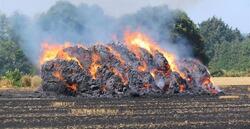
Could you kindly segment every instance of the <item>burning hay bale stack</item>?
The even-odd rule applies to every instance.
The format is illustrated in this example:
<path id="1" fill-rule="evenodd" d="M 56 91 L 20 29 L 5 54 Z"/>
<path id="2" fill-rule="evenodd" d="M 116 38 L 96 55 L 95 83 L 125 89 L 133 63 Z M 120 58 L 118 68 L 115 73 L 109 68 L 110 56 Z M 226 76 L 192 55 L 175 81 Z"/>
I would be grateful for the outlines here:
<path id="1" fill-rule="evenodd" d="M 87 97 L 107 97 L 136 96 L 155 94 L 157 95 L 162 94 L 195 94 L 204 93 L 217 94 L 220 90 L 214 87 L 210 79 L 210 75 L 205 66 L 198 61 L 193 59 L 176 60 L 173 55 L 164 51 L 151 42 L 150 39 L 138 37 L 133 37 L 133 35 L 129 35 L 124 44 L 119 43 L 115 43 L 104 45 L 94 45 L 88 48 L 81 46 L 77 46 L 73 47 L 68 45 L 60 46 L 50 46 L 45 43 L 45 50 L 41 61 L 43 65 L 41 71 L 42 73 L 43 83 L 42 87 L 45 92 L 54 92 L 58 94 L 71 95 L 77 95 Z"/>

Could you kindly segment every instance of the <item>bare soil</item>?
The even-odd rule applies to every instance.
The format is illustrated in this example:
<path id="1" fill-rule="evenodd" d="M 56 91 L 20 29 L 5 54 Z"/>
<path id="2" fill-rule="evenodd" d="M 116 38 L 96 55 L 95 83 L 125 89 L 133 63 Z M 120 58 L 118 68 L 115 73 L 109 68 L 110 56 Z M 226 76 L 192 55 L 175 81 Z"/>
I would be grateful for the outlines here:
<path id="1" fill-rule="evenodd" d="M 250 107 L 249 90 L 250 86 L 230 86 L 222 88 L 226 93 L 224 97 L 218 96 L 200 95 L 202 96 L 172 96 L 150 97 L 131 98 L 109 99 L 94 99 L 66 97 L 48 98 L 41 98 L 36 92 L 25 90 L 8 90 L 0 91 L 0 119 L 1 123 L 0 128 L 71 128 L 184 128 L 182 129 L 191 128 L 250 128 Z M 229 96 L 239 96 L 237 97 L 227 97 Z"/>

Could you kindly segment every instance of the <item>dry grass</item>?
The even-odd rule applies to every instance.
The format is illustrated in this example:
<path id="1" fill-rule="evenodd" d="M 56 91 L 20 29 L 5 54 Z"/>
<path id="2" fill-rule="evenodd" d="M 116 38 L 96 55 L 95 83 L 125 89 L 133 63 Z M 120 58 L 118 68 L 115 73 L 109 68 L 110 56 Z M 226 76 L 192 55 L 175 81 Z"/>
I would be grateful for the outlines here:
<path id="1" fill-rule="evenodd" d="M 39 87 L 41 85 L 42 81 L 42 80 L 40 76 L 33 76 L 31 79 L 31 86 L 34 87 Z"/>
<path id="2" fill-rule="evenodd" d="M 241 97 L 239 96 L 219 96 L 219 99 L 239 99 Z"/>
<path id="3" fill-rule="evenodd" d="M 118 110 L 116 109 L 107 109 L 103 108 L 102 110 L 102 108 L 98 109 L 94 108 L 90 109 L 83 108 L 79 109 L 71 109 L 71 114 L 77 116 L 90 116 L 88 115 L 95 116 L 99 116 L 112 115 L 116 115 L 118 114 Z"/>
<path id="4" fill-rule="evenodd" d="M 75 103 L 73 102 L 53 102 L 52 105 L 52 107 L 57 107 L 55 108 L 62 107 L 60 108 L 65 107 L 75 106 Z"/>
<path id="5" fill-rule="evenodd" d="M 13 87 L 11 81 L 7 79 L 0 79 L 0 88 L 8 88 Z"/>
<path id="6" fill-rule="evenodd" d="M 249 86 L 250 84 L 250 77 L 215 77 L 211 79 L 213 80 L 211 81 L 213 81 L 215 85 L 220 86 Z"/>
<path id="7" fill-rule="evenodd" d="M 21 86 L 24 87 L 30 87 L 31 85 L 31 76 L 27 75 L 23 75 L 25 76 L 22 76 L 21 81 Z"/>

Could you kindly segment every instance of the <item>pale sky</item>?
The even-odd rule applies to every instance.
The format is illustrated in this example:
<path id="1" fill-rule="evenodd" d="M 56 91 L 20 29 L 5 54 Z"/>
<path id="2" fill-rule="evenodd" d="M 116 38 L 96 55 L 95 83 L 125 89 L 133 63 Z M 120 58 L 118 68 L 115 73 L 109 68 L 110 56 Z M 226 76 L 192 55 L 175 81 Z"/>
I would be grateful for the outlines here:
<path id="1" fill-rule="evenodd" d="M 244 33 L 250 33 L 250 0 L 67 0 L 76 5 L 80 3 L 84 3 L 92 5 L 96 4 L 103 8 L 104 13 L 112 16 L 119 17 L 125 14 L 133 13 L 143 7 L 148 6 L 167 5 L 171 8 L 184 10 L 188 15 L 195 23 L 199 23 L 209 18 L 209 17 L 216 16 L 221 18 L 227 23 L 231 26 L 236 27 Z M 59 0 L 0 0 L 0 11 L 8 15 L 8 16 L 12 14 L 16 11 L 25 14 L 29 16 L 34 16 L 49 9 L 49 8 Z"/>

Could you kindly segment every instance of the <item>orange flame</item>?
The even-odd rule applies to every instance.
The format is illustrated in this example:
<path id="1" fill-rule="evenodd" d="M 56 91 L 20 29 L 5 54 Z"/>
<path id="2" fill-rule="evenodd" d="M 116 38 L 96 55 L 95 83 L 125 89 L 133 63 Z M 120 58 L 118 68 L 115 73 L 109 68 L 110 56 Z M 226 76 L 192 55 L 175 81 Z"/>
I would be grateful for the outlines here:
<path id="1" fill-rule="evenodd" d="M 121 73 L 118 69 L 114 68 L 111 68 L 111 71 L 117 76 L 121 78 L 124 85 L 126 85 L 128 83 L 128 79 L 122 74 Z"/>
<path id="2" fill-rule="evenodd" d="M 123 66 L 125 63 L 125 62 L 121 56 L 121 54 L 115 50 L 110 46 L 107 46 L 112 54 L 120 61 Z"/>
<path id="3" fill-rule="evenodd" d="M 152 86 L 148 83 L 145 83 L 143 86 L 144 89 L 150 89 L 151 87 Z"/>
<path id="4" fill-rule="evenodd" d="M 185 91 L 185 86 L 182 84 L 180 84 L 179 87 L 179 92 L 182 93 Z"/>
<path id="5" fill-rule="evenodd" d="M 93 54 L 92 57 L 92 61 L 89 71 L 93 79 L 96 79 L 96 74 L 98 69 L 101 65 L 98 63 L 101 59 L 99 55 L 97 54 Z"/>
<path id="6" fill-rule="evenodd" d="M 202 84 L 205 86 L 208 86 L 211 82 L 210 78 L 208 77 L 207 77 L 202 80 Z"/>
<path id="7" fill-rule="evenodd" d="M 125 32 L 124 39 L 126 45 L 129 49 L 135 53 L 138 58 L 140 57 L 140 53 L 139 48 L 143 48 L 147 50 L 150 54 L 154 55 L 154 52 L 157 50 L 161 52 L 168 61 L 169 64 L 172 70 L 177 72 L 180 73 L 180 74 L 183 78 L 185 74 L 181 72 L 180 71 L 178 68 L 177 63 L 176 65 L 177 60 L 176 56 L 173 54 L 163 49 L 154 42 L 151 38 L 144 34 L 140 32 L 127 32 L 129 31 Z"/>
<path id="8" fill-rule="evenodd" d="M 68 43 L 62 44 L 64 45 L 58 44 L 53 44 L 43 43 L 42 46 L 42 52 L 40 58 L 40 65 L 41 65 L 48 61 L 55 59 L 57 56 L 58 52 L 63 50 L 63 49 L 71 46 L 72 45 Z"/>
<path id="9" fill-rule="evenodd" d="M 147 66 L 146 62 L 142 61 L 142 65 L 141 65 L 136 68 L 140 71 L 146 71 L 147 70 Z"/>
<path id="10" fill-rule="evenodd" d="M 69 85 L 68 83 L 67 88 L 72 92 L 76 92 L 77 90 L 77 84 L 73 84 Z"/>
<path id="11" fill-rule="evenodd" d="M 155 43 L 153 43 L 153 41 L 148 37 L 142 33 L 138 32 L 134 32 L 130 33 L 131 32 L 125 32 L 124 40 L 126 44 L 130 49 L 131 50 L 137 55 L 140 55 L 138 49 L 139 48 L 143 48 L 147 50 L 148 52 L 152 54 L 152 48 L 154 48 Z"/>
<path id="12" fill-rule="evenodd" d="M 56 71 L 52 73 L 53 76 L 60 80 L 64 80 L 64 79 L 61 74 L 60 71 Z"/>
<path id="13" fill-rule="evenodd" d="M 40 57 L 40 65 L 41 65 L 48 61 L 55 59 L 61 59 L 69 61 L 72 60 L 76 61 L 81 68 L 83 68 L 83 67 L 77 58 L 75 57 L 70 56 L 68 53 L 63 51 L 63 49 L 70 47 L 71 47 L 71 44 L 70 43 L 66 43 L 62 45 L 60 44 L 51 44 L 45 43 L 43 44 L 42 45 L 42 53 Z"/>

